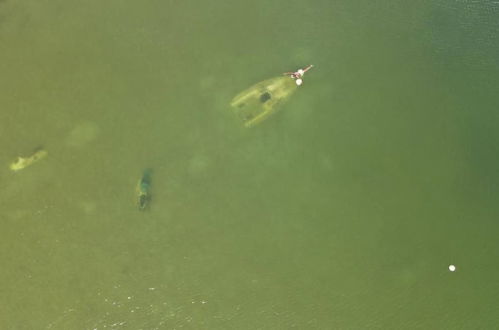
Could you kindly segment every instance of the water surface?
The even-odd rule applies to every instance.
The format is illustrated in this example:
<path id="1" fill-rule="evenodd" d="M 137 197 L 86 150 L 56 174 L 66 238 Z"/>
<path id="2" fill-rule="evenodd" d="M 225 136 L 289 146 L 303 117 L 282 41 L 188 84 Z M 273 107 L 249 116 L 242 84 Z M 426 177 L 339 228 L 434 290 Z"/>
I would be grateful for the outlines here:
<path id="1" fill-rule="evenodd" d="M 499 138 L 498 132 L 499 4 L 491 1 L 387 1 L 324 1 L 180 2 L 66 1 L 0 0 L 0 201 L 1 232 L 0 247 L 0 328 L 5 329 L 489 329 L 498 324 L 499 278 L 498 254 Z M 282 111 L 255 128 L 245 129 L 231 113 L 228 105 L 235 94 L 257 82 L 314 63 L 303 84 Z M 140 213 L 135 202 L 135 186 L 144 168 L 154 168 L 151 209 Z M 16 174 L 7 169 L 11 161 L 41 145 L 50 153 L 47 158 Z M 456 272 L 448 271 L 449 264 L 456 264 Z"/>

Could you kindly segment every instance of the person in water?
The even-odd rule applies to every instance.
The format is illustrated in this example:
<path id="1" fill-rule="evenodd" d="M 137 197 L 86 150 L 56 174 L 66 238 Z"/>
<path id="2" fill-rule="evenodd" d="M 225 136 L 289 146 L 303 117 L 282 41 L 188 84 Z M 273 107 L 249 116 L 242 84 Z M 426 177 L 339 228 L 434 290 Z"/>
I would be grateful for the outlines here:
<path id="1" fill-rule="evenodd" d="M 282 74 L 284 75 L 288 75 L 292 78 L 296 80 L 296 83 L 298 86 L 302 84 L 303 81 L 302 78 L 305 73 L 313 67 L 313 65 L 310 65 L 306 67 L 307 68 L 297 70 L 296 72 L 286 72 Z"/>

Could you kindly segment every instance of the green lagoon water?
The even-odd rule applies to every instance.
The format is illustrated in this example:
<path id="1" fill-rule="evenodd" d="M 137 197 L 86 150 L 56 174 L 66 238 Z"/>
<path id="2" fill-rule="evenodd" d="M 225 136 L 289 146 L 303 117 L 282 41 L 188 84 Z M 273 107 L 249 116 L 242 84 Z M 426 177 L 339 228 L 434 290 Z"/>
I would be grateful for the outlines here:
<path id="1" fill-rule="evenodd" d="M 499 4 L 495 1 L 440 0 L 436 1 L 192 1 L 2 0 L 0 10 L 0 329 L 495 329 L 499 322 Z M 299 90 L 279 113 L 253 129 L 244 129 L 228 108 L 232 97 L 254 83 L 314 63 Z M 151 208 L 143 213 L 137 209 L 135 187 L 144 168 L 153 168 Z M 8 167 L 19 156 L 29 155 L 39 145 L 49 151 L 46 158 L 15 174 Z"/>

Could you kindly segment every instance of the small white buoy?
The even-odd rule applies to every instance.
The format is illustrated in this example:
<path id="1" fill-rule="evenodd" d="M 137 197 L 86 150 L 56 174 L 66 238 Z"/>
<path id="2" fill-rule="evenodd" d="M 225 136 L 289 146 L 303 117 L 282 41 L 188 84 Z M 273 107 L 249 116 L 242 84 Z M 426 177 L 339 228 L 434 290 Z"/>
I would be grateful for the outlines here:
<path id="1" fill-rule="evenodd" d="M 456 266 L 454 265 L 449 265 L 449 271 L 454 272 L 456 270 Z"/>
<path id="2" fill-rule="evenodd" d="M 299 78 L 295 80 L 296 84 L 296 85 L 300 86 L 302 83 L 303 82 L 302 79 Z"/>

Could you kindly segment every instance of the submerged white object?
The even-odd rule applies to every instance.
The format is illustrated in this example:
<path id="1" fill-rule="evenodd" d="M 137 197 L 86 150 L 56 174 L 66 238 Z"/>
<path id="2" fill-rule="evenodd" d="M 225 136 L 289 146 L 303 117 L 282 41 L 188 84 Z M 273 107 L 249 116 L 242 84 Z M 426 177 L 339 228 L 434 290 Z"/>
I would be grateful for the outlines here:
<path id="1" fill-rule="evenodd" d="M 456 266 L 451 264 L 448 268 L 449 268 L 449 271 L 454 272 L 456 270 Z"/>

